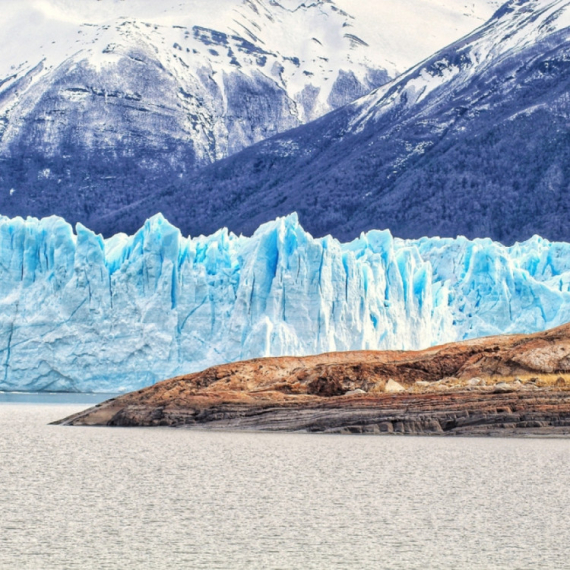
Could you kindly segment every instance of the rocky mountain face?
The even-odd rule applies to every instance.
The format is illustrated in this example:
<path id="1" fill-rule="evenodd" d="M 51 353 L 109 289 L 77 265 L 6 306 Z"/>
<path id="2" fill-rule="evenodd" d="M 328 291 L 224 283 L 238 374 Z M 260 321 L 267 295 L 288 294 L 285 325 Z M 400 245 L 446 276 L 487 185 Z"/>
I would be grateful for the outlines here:
<path id="1" fill-rule="evenodd" d="M 311 357 L 261 359 L 215 367 L 196 374 L 179 377 L 107 402 L 58 422 L 68 425 L 147 426 L 197 427 L 201 428 L 346 433 L 480 436 L 485 435 L 570 435 L 570 386 L 565 377 L 570 369 L 570 327 L 566 325 L 557 329 L 529 336 L 501 336 L 442 346 L 419 352 L 356 352 L 325 354 Z"/>
<path id="2" fill-rule="evenodd" d="M 331 234 L 347 240 L 370 228 L 388 228 L 399 237 L 445 235 L 488 236 L 506 243 L 531 237 L 535 233 L 556 240 L 570 240 L 568 189 L 570 181 L 569 161 L 570 3 L 566 0 L 513 0 L 502 7 L 485 26 L 459 42 L 447 47 L 398 79 L 349 106 L 295 130 L 270 139 L 195 174 L 180 191 L 160 193 L 109 218 L 96 221 L 94 227 L 109 232 L 119 227 L 137 228 L 148 215 L 160 210 L 185 231 L 207 232 L 222 225 L 247 234 L 265 220 L 297 210 L 304 226 L 315 235 Z"/>
<path id="3" fill-rule="evenodd" d="M 71 221 L 85 222 L 139 201 L 153 192 L 183 190 L 192 171 L 264 139 L 300 125 L 348 103 L 388 81 L 434 49 L 474 28 L 491 10 L 492 0 L 479 0 L 466 8 L 450 2 L 414 2 L 423 5 L 407 24 L 397 26 L 390 22 L 390 5 L 349 14 L 351 2 L 323 0 L 308 3 L 297 0 L 235 0 L 99 1 L 44 0 L 38 3 L 6 0 L 4 21 L 0 26 L 4 38 L 0 53 L 0 212 L 5 215 L 63 215 Z M 440 21 L 440 34 L 418 34 L 419 38 L 403 43 L 422 17 Z"/>

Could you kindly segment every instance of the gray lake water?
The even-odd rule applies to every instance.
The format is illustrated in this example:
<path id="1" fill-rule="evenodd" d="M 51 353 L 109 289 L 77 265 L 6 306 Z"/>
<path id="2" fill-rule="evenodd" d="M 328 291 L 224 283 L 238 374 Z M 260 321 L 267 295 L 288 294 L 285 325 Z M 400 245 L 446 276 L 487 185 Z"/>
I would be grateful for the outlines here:
<path id="1" fill-rule="evenodd" d="M 166 429 L 63 428 L 46 424 L 82 409 L 86 404 L 0 403 L 0 569 L 26 568 L 137 569 L 172 568 L 205 569 L 551 569 L 570 568 L 570 440 L 453 439 L 307 435 L 214 433 Z"/>

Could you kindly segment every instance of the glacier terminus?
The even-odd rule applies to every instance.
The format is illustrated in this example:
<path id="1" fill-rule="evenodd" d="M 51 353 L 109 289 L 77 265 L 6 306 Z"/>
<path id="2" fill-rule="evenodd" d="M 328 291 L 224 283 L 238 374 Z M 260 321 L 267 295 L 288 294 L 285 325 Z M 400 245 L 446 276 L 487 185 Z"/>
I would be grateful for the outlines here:
<path id="1" fill-rule="evenodd" d="M 488 239 L 445 238 L 397 239 L 387 231 L 369 231 L 348 244 L 329 237 L 315 239 L 302 229 L 295 213 L 260 226 L 252 237 L 237 236 L 223 229 L 210 236 L 186 238 L 160 214 L 152 218 L 133 236 L 119 234 L 106 240 L 78 223 L 75 230 L 61 218 L 0 218 L 0 390 L 118 392 L 142 388 L 163 379 L 221 363 L 266 356 L 302 355 L 333 351 L 377 349 L 418 349 L 437 344 L 492 334 L 538 331 L 570 321 L 570 243 L 552 243 L 539 237 L 508 247 Z"/>

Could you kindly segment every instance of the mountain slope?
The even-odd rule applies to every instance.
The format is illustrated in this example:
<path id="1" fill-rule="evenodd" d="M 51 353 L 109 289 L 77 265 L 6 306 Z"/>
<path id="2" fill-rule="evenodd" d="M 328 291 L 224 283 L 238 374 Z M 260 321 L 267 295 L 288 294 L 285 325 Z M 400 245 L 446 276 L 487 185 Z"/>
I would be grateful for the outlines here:
<path id="1" fill-rule="evenodd" d="M 347 240 L 372 227 L 387 227 L 397 236 L 447 235 L 486 236 L 506 242 L 525 239 L 537 233 L 552 239 L 570 239 L 568 188 L 570 181 L 569 91 L 570 87 L 570 3 L 566 0 L 516 0 L 505 5 L 485 27 L 440 52 L 391 83 L 355 103 L 300 128 L 254 146 L 195 175 L 180 192 L 159 194 L 113 217 L 94 222 L 94 227 L 107 231 L 136 227 L 149 215 L 160 210 L 184 230 L 198 234 L 226 224 L 234 231 L 252 232 L 259 222 L 297 210 L 302 223 L 315 235 L 331 234 Z"/>
<path id="2" fill-rule="evenodd" d="M 388 18 L 400 1 L 390 0 L 379 9 L 357 10 L 358 18 L 349 14 L 351 1 L 319 0 L 315 2 L 258 0 L 179 0 L 81 1 L 63 0 L 5 1 L 0 31 L 4 39 L 0 48 L 0 212 L 9 215 L 61 215 L 88 223 L 92 215 L 106 213 L 144 197 L 153 190 L 180 185 L 193 170 L 243 149 L 251 144 L 307 122 L 356 99 L 398 74 L 434 49 L 476 27 L 495 1 L 477 0 L 468 10 L 449 0 L 406 0 L 401 11 L 409 15 L 419 5 L 418 13 L 407 22 Z M 420 20 L 440 21 L 437 33 L 421 34 L 413 41 L 401 40 L 414 32 Z"/>

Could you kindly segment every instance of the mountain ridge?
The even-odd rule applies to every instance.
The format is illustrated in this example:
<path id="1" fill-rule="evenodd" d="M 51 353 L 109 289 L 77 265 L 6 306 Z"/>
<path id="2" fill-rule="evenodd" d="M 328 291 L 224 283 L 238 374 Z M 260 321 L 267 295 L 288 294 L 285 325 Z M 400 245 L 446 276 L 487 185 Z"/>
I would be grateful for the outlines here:
<path id="1" fill-rule="evenodd" d="M 441 51 L 375 92 L 314 122 L 255 145 L 190 177 L 180 188 L 165 191 L 92 224 L 99 230 L 108 231 L 120 222 L 130 229 L 141 224 L 145 217 L 161 210 L 181 228 L 205 233 L 226 224 L 234 231 L 248 233 L 271 217 L 298 210 L 302 223 L 316 236 L 332 233 L 343 240 L 354 239 L 360 232 L 375 227 L 390 228 L 395 235 L 406 238 L 441 235 L 475 237 L 486 236 L 509 244 L 539 234 L 553 240 L 570 240 L 570 230 L 565 222 L 568 207 L 564 198 L 570 179 L 566 164 L 569 108 L 564 97 L 570 83 L 567 65 L 570 12 L 567 0 L 525 0 L 507 4 L 491 21 L 471 35 Z M 193 222 L 186 225 L 182 212 Z"/>
<path id="2" fill-rule="evenodd" d="M 493 0 L 477 0 L 469 10 L 452 9 L 452 1 L 405 1 L 400 9 L 410 16 L 412 6 L 419 14 L 392 26 L 389 5 L 357 10 L 356 19 L 346 11 L 351 2 L 340 0 L 313 3 L 225 0 L 206 5 L 197 0 L 168 0 L 161 4 L 140 0 L 127 3 L 57 0 L 8 2 L 8 17 L 0 25 L 7 39 L 0 48 L 0 142 L 0 212 L 6 215 L 60 215 L 92 226 L 91 221 L 163 189 L 181 187 L 193 171 L 267 138 L 311 120 L 362 95 L 404 70 L 429 45 L 442 43 L 479 22 L 479 13 L 487 13 Z M 431 21 L 442 18 L 436 32 L 425 33 L 404 42 L 406 25 L 412 30 L 424 15 Z M 30 31 L 29 46 L 15 40 Z M 10 5 L 16 15 L 10 28 Z"/>

